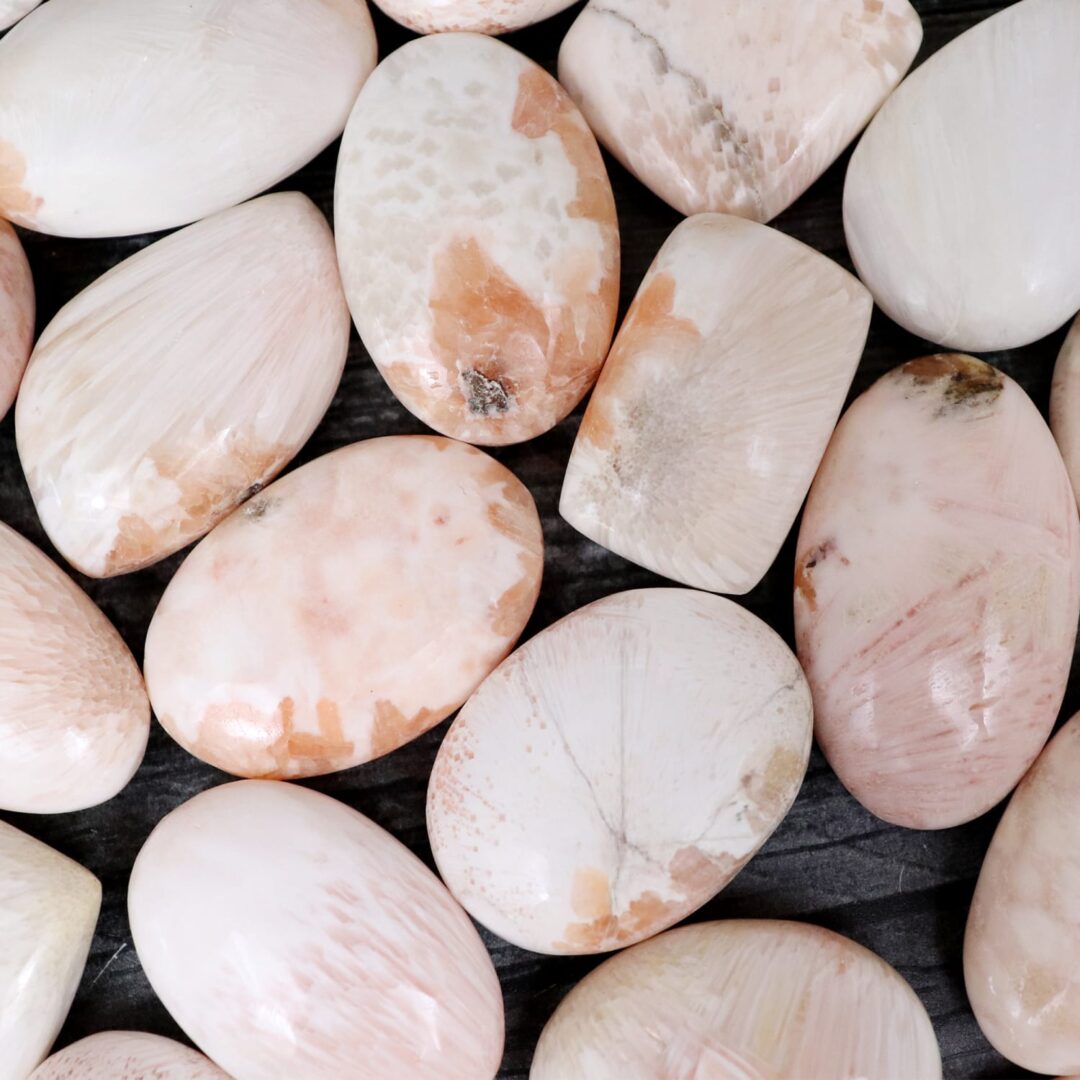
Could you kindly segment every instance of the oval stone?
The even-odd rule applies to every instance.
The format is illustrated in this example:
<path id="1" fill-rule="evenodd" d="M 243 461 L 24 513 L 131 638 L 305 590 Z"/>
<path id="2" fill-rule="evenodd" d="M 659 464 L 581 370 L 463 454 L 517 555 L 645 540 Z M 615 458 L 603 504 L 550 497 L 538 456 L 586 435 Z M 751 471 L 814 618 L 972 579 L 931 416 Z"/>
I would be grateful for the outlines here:
<path id="1" fill-rule="evenodd" d="M 7 526 L 0 524 L 0 809 L 39 814 L 82 810 L 111 798 L 126 785 L 142 761 L 149 731 L 149 705 L 140 670 L 116 630 L 82 590 L 38 549 Z"/>
<path id="2" fill-rule="evenodd" d="M 721 890 L 762 845 L 792 805 L 805 772 L 813 730 L 809 689 L 793 653 L 765 623 L 727 599 L 687 590 L 655 589 L 620 593 L 578 610 L 528 641 L 488 677 L 461 711 L 440 748 L 428 789 L 428 830 L 439 871 L 453 894 L 479 922 L 513 944 L 541 953 L 596 953 L 630 945 L 673 925 Z"/>
<path id="3" fill-rule="evenodd" d="M 131 572 L 164 558 L 200 536 L 282 469 L 312 433 L 332 400 L 345 363 L 351 326 L 337 271 L 333 237 L 323 216 L 305 195 L 273 194 L 224 212 L 163 239 L 119 264 L 64 306 L 46 328 L 34 349 L 15 411 L 19 454 L 42 524 L 63 556 L 84 574 L 101 577 Z"/>
<path id="4" fill-rule="evenodd" d="M 673 930 L 605 961 L 568 994 L 542 1032 L 529 1080 L 661 1080 L 678 1077 L 724 1080 L 847 1077 L 941 1080 L 941 1061 L 931 1021 L 912 989 L 891 966 L 855 942 L 815 926 L 784 921 L 735 920 L 694 925 Z"/>
<path id="5" fill-rule="evenodd" d="M 349 767 L 387 753 L 432 727 L 454 711 L 509 651 L 530 616 L 540 585 L 544 549 L 539 519 L 530 493 L 508 470 L 475 448 L 438 437 L 402 436 L 368 440 L 323 456 L 274 483 L 215 529 L 184 562 L 162 597 L 146 638 L 145 670 L 152 703 L 163 726 L 195 756 L 236 775 L 281 778 L 317 775 Z"/>
<path id="6" fill-rule="evenodd" d="M 376 0 L 377 5 L 390 17 L 418 33 L 473 32 L 488 34 L 502 34 L 541 21 L 571 6 L 574 0 Z"/>
<path id="7" fill-rule="evenodd" d="M 1067 468 L 1074 492 L 1080 506 L 1080 317 L 1073 324 L 1059 354 L 1054 371 L 1049 408 L 1050 425 Z"/>
<path id="8" fill-rule="evenodd" d="M 490 1080 L 498 1070 L 503 1044 L 503 1001 L 494 968 L 470 920 L 426 867 L 390 835 L 352 809 L 321 794 L 294 785 L 249 781 L 210 788 L 165 816 L 150 836 L 133 865 L 128 902 L 133 939 L 141 962 L 156 993 L 194 1043 L 239 1080 L 342 1080 Z"/>
<path id="9" fill-rule="evenodd" d="M 1025 392 L 998 370 L 968 356 L 941 355 L 915 360 L 889 373 L 856 400 L 839 425 L 811 490 L 796 549 L 795 623 L 798 652 L 813 691 L 817 740 L 842 782 L 872 812 L 888 821 L 913 828 L 944 828 L 972 820 L 1002 799 L 1023 775 L 1050 733 L 1064 694 L 1080 612 L 1080 528 L 1068 477 L 1047 426 Z"/>
<path id="10" fill-rule="evenodd" d="M 964 948 L 965 983 L 971 1006 L 986 1038 L 1010 1061 L 1038 1073 L 1080 1074 L 1080 935 L 1077 931 L 1076 898 L 1080 874 L 1080 822 L 1075 811 L 1080 802 L 1080 716 L 1074 716 L 1047 746 L 1015 792 L 996 831 L 984 861 L 970 911 Z"/>
<path id="11" fill-rule="evenodd" d="M 138 234 L 182 225 L 238 203 L 283 180 L 339 136 L 356 97 L 376 61 L 375 36 L 365 0 L 185 0 L 50 0 L 0 41 L 0 215 L 24 227 L 56 235 L 86 237 Z"/>
<path id="12" fill-rule="evenodd" d="M 4 416 L 15 399 L 32 348 L 35 325 L 35 292 L 29 264 L 15 230 L 6 221 L 0 221 L 0 420 Z"/>
<path id="13" fill-rule="evenodd" d="M 29 1080 L 229 1080 L 229 1076 L 198 1052 L 173 1040 L 149 1033 L 126 1031 L 108 1031 L 89 1036 L 52 1055 L 30 1075 Z"/>
<path id="14" fill-rule="evenodd" d="M 882 108 L 852 156 L 844 190 L 844 219 L 848 246 L 859 273 L 886 314 L 912 332 L 931 341 L 966 351 L 1002 350 L 1027 344 L 1058 328 L 1080 308 L 1080 186 L 1073 181 L 1080 165 L 1080 66 L 1075 61 L 1080 32 L 1080 6 L 1072 0 L 1021 0 L 982 22 L 940 50 L 908 78 Z"/>
<path id="15" fill-rule="evenodd" d="M 441 433 L 473 443 L 496 445 L 519 442 L 544 433 L 565 417 L 593 385 L 610 344 L 618 300 L 619 250 L 614 200 L 599 150 L 583 118 L 556 81 L 529 59 L 493 38 L 464 34 L 435 36 L 408 43 L 382 63 L 359 96 L 342 143 L 335 190 L 335 224 L 343 282 L 360 337 L 395 394 L 410 411 Z"/>

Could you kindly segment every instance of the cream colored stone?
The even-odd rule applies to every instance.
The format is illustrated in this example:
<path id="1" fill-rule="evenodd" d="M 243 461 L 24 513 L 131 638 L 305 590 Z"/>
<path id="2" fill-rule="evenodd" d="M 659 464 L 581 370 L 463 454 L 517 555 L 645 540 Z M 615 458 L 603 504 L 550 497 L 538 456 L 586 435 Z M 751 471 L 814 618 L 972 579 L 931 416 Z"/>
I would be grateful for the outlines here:
<path id="1" fill-rule="evenodd" d="M 30 1075 L 29 1080 L 229 1080 L 229 1076 L 201 1054 L 173 1040 L 142 1032 L 110 1031 L 89 1036 L 52 1055 Z"/>
<path id="2" fill-rule="evenodd" d="M 387 15 L 418 33 L 455 32 L 475 32 L 489 34 L 502 34 L 541 21 L 569 7 L 576 0 L 374 0 Z"/>

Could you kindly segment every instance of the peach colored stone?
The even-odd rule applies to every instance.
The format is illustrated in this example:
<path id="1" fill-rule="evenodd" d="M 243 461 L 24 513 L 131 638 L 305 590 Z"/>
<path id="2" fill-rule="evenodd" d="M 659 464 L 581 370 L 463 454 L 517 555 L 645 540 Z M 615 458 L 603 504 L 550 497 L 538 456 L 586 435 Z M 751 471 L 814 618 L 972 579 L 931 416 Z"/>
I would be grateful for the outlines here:
<path id="1" fill-rule="evenodd" d="M 35 292 L 29 264 L 15 230 L 6 221 L 0 221 L 0 420 L 4 415 L 15 399 L 32 348 L 35 324 Z"/>
<path id="2" fill-rule="evenodd" d="M 454 32 L 473 32 L 489 34 L 502 34 L 543 20 L 569 7 L 576 0 L 375 0 L 378 6 L 393 19 L 419 33 Z"/>
<path id="3" fill-rule="evenodd" d="M 526 643 L 489 676 L 462 709 L 439 750 L 428 790 L 428 830 L 436 862 L 451 891 L 478 921 L 512 943 L 541 953 L 595 953 L 630 945 L 673 925 L 722 889 L 758 850 L 786 814 L 803 780 L 812 739 L 811 695 L 794 655 L 768 626 L 729 600 L 689 590 L 649 589 L 613 595 L 576 611 Z"/>
<path id="4" fill-rule="evenodd" d="M 342 143 L 335 190 L 335 224 L 343 283 L 360 336 L 394 393 L 409 410 L 439 432 L 469 442 L 498 446 L 539 436 L 565 417 L 593 385 L 610 343 L 618 301 L 619 245 L 614 201 L 600 152 L 583 118 L 557 82 L 532 61 L 495 39 L 473 34 L 449 34 L 409 42 L 381 64 L 359 96 Z"/>
<path id="5" fill-rule="evenodd" d="M 492 1080 L 503 1053 L 503 1005 L 495 970 L 473 925 L 439 882 L 410 851 L 362 815 L 328 797 L 295 785 L 249 781 L 208 789 L 166 816 L 153 831 L 135 862 L 127 901 L 134 943 L 153 988 L 188 1036 L 238 1080 Z"/>
<path id="6" fill-rule="evenodd" d="M 149 730 L 149 705 L 140 670 L 118 633 L 90 599 L 36 547 L 5 525 L 0 524 L 0 809 L 29 813 L 57 813 L 84 809 L 113 797 L 126 785 L 142 761 Z"/>
<path id="7" fill-rule="evenodd" d="M 766 222 L 781 212 L 815 181 L 865 125 L 910 67 L 923 35 L 919 18 L 907 0 L 747 0 L 590 0 L 566 36 L 559 57 L 559 76 L 603 144 L 645 184 L 684 215 L 716 210 Z"/>
<path id="8" fill-rule="evenodd" d="M 456 709 L 508 652 L 528 620 L 538 593 L 543 561 L 542 532 L 529 491 L 504 467 L 472 447 L 438 437 L 404 436 L 363 441 L 317 459 L 271 485 L 215 529 L 189 556 L 165 591 L 146 638 L 145 670 L 152 703 L 162 724 L 185 748 L 213 765 L 239 775 L 288 778 L 334 772 L 387 753 L 435 725 Z"/>
<path id="9" fill-rule="evenodd" d="M 855 1080 L 941 1080 L 941 1061 L 931 1022 L 917 996 L 896 971 L 869 950 L 839 935 L 811 925 L 783 921 L 735 920 L 700 924 L 674 930 L 609 959 L 589 975 L 564 999 L 542 1032 L 529 1080 Z"/>
<path id="10" fill-rule="evenodd" d="M 201 1054 L 173 1040 L 147 1033 L 127 1031 L 108 1031 L 87 1037 L 52 1055 L 30 1075 L 29 1080 L 229 1080 L 229 1076 Z"/>
<path id="11" fill-rule="evenodd" d="M 1080 504 L 1080 317 L 1073 324 L 1058 356 L 1054 372 L 1049 409 L 1050 425 L 1068 470 L 1073 489 Z"/>
<path id="12" fill-rule="evenodd" d="M 584 417 L 566 473 L 560 506 L 561 515 L 589 538 L 632 561 L 688 585 L 719 592 L 746 593 L 762 579 L 790 531 L 837 420 L 866 339 L 872 307 L 870 296 L 856 279 L 823 255 L 776 231 L 732 216 L 700 215 L 683 222 L 667 240 L 645 278 L 619 334 Z"/>
<path id="13" fill-rule="evenodd" d="M 856 401 L 838 426 L 808 499 L 796 552 L 795 640 L 814 695 L 816 738 L 842 781 L 869 810 L 888 821 L 914 828 L 943 828 L 973 819 L 1002 799 L 1020 779 L 1048 737 L 1064 695 L 1080 611 L 1080 528 L 1068 477 L 1047 427 L 1029 397 L 1001 372 L 969 356 L 941 355 L 911 361 L 882 378 Z"/>

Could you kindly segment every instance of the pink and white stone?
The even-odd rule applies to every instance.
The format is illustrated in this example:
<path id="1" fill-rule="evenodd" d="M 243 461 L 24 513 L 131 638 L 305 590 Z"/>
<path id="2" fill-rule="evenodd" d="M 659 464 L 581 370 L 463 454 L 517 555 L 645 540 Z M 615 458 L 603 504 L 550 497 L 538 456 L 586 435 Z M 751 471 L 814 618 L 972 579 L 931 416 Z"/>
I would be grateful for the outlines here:
<path id="1" fill-rule="evenodd" d="M 390 17 L 418 33 L 473 32 L 488 34 L 503 34 L 540 21 L 568 8 L 576 0 L 375 0 L 378 6 Z"/>
<path id="2" fill-rule="evenodd" d="M 460 712 L 439 750 L 428 789 L 428 830 L 437 866 L 452 893 L 479 922 L 513 944 L 541 953 L 597 953 L 633 944 L 676 923 L 721 890 L 759 849 L 790 808 L 805 773 L 812 735 L 811 695 L 795 656 L 762 621 L 727 599 L 688 590 L 653 589 L 619 593 L 580 609 L 528 641 L 488 677 Z"/>
<path id="3" fill-rule="evenodd" d="M 100 577 L 126 573 L 158 561 L 199 537 L 278 473 L 307 440 L 333 399 L 346 359 L 351 324 L 337 269 L 333 236 L 323 215 L 305 195 L 281 192 L 226 211 L 161 240 L 119 264 L 68 303 L 47 326 L 34 349 L 15 411 L 19 454 L 42 524 L 64 557 L 85 574 Z"/>
<path id="4" fill-rule="evenodd" d="M 841 421 L 810 493 L 797 546 L 795 620 L 798 653 L 813 691 L 817 741 L 842 781 L 869 810 L 889 822 L 915 828 L 944 828 L 972 820 L 1001 800 L 1017 783 L 1048 738 L 1064 694 L 1080 612 L 1080 526 L 1067 474 L 1049 431 L 1029 397 L 1000 371 L 968 356 L 939 355 L 911 361 L 882 378 L 856 401 Z"/>
<path id="5" fill-rule="evenodd" d="M 880 111 L 851 157 L 844 192 L 844 220 L 848 246 L 859 273 L 887 315 L 914 334 L 952 348 L 980 352 L 1023 346 L 1057 329 L 1080 308 L 1080 187 L 1073 181 L 1080 167 L 1080 66 L 1075 62 L 1080 32 L 1080 6 L 1072 0 L 1020 0 L 975 26 L 938 51 L 903 83 Z"/>
<path id="6" fill-rule="evenodd" d="M 439 432 L 468 442 L 496 445 L 519 442 L 542 434 L 565 417 L 593 385 L 609 347 L 618 302 L 619 246 L 614 200 L 599 149 L 582 116 L 558 83 L 532 61 L 494 38 L 454 33 L 412 41 L 383 61 L 359 96 L 341 145 L 335 193 L 335 224 L 343 282 L 359 334 L 393 392 L 410 411 Z"/>
<path id="7" fill-rule="evenodd" d="M 1074 491 L 1080 505 L 1080 317 L 1072 325 L 1057 359 L 1052 384 L 1049 411 L 1050 426 L 1066 465 Z"/>
<path id="8" fill-rule="evenodd" d="M 471 922 L 439 882 L 411 852 L 361 814 L 328 797 L 294 785 L 249 781 L 208 789 L 166 816 L 147 840 L 132 870 L 128 907 L 135 946 L 154 990 L 193 1042 L 238 1080 L 490 1080 L 498 1069 L 503 1047 L 503 1005 L 495 970 Z"/>
<path id="9" fill-rule="evenodd" d="M 866 124 L 907 71 L 920 45 L 923 29 L 909 0 L 681 0 L 676 4 L 646 0 L 590 0 L 564 40 L 559 57 L 559 77 L 602 142 L 642 182 L 684 215 L 716 210 L 766 223 L 788 206 L 818 178 Z"/>
<path id="10" fill-rule="evenodd" d="M 46 1055 L 64 1021 L 84 969 L 100 907 L 101 885 L 89 871 L 65 856 L 7 824 L 0 822 L 0 1080 L 24 1080 Z"/>
<path id="11" fill-rule="evenodd" d="M 0 221 L 0 420 L 14 401 L 32 348 L 35 324 L 35 292 L 31 271 L 21 244 L 13 228 L 5 221 Z"/>
<path id="12" fill-rule="evenodd" d="M 1080 873 L 1080 822 L 1075 811 L 1080 802 L 1080 716 L 1074 716 L 1047 746 L 1015 792 L 996 831 L 984 861 L 970 911 L 964 949 L 965 982 L 972 1009 L 986 1037 L 1001 1054 L 1022 1067 L 1041 1073 L 1080 1073 L 1080 939 L 1075 900 Z"/>
<path id="13" fill-rule="evenodd" d="M 143 759 L 149 731 L 149 705 L 140 670 L 118 633 L 85 593 L 34 545 L 0 523 L 0 809 L 39 814 L 81 810 L 112 798 L 127 784 Z"/>
<path id="14" fill-rule="evenodd" d="M 148 1033 L 128 1031 L 108 1031 L 89 1036 L 52 1055 L 31 1074 L 29 1080 L 229 1080 L 229 1076 L 200 1053 L 173 1040 Z"/>
<path id="15" fill-rule="evenodd" d="M 529 1080 L 782 1080 L 786 1078 L 865 1080 L 941 1080 L 941 1061 L 932 1025 L 922 1004 L 902 977 L 878 956 L 847 938 L 812 925 L 782 921 L 734 920 L 681 927 L 611 958 L 587 976 L 562 1002 L 542 1032 Z"/>
<path id="16" fill-rule="evenodd" d="M 584 535 L 627 559 L 688 585 L 718 592 L 745 593 L 757 584 L 773 562 L 796 517 L 841 410 L 867 336 L 872 308 L 871 296 L 855 278 L 826 257 L 775 230 L 731 216 L 709 214 L 685 220 L 663 246 L 632 304 L 583 419 L 566 473 L 560 507 L 561 515 Z"/>
<path id="17" fill-rule="evenodd" d="M 40 4 L 43 0 L 0 0 L 0 29 L 6 29 L 22 18 Z"/>
<path id="18" fill-rule="evenodd" d="M 152 704 L 164 728 L 191 753 L 220 768 L 245 777 L 290 778 L 322 774 L 360 764 L 397 748 L 451 715 L 510 650 L 530 616 L 539 591 L 544 544 L 536 508 L 528 491 L 505 467 L 472 447 L 438 437 L 404 436 L 367 440 L 317 459 L 271 485 L 215 529 L 187 558 L 164 593 L 146 638 L 145 669 Z"/>
<path id="19" fill-rule="evenodd" d="M 62 236 L 93 237 L 136 234 L 184 225 L 250 198 L 292 174 L 340 135 L 356 96 L 376 61 L 376 40 L 365 0 L 117 0 L 49 0 L 0 41 L 0 215 L 30 229 Z"/>

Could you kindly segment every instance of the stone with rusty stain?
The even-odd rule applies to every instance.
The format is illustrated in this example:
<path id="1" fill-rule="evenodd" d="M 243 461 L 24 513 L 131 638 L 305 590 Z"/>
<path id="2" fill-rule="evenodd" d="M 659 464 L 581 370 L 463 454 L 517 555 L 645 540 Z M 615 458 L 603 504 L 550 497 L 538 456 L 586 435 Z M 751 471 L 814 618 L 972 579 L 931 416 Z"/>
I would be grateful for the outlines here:
<path id="1" fill-rule="evenodd" d="M 1068 470 L 1073 489 L 1080 506 L 1080 316 L 1074 322 L 1058 356 L 1054 371 L 1049 408 L 1050 425 Z"/>
<path id="2" fill-rule="evenodd" d="M 401 24 L 419 33 L 470 32 L 489 34 L 503 34 L 539 22 L 571 6 L 574 0 L 374 0 L 378 7 Z"/>
<path id="3" fill-rule="evenodd" d="M 565 38 L 559 57 L 559 76 L 603 144 L 646 185 L 683 214 L 724 211 L 765 223 L 775 217 L 813 183 L 860 131 L 904 75 L 918 50 L 922 35 L 920 20 L 908 0 L 681 0 L 676 5 L 648 0 L 590 0 Z"/>
<path id="4" fill-rule="evenodd" d="M 50 539 L 72 565 L 90 576 L 115 576 L 148 566 L 198 538 L 282 469 L 312 433 L 332 400 L 345 364 L 350 328 L 329 226 L 312 201 L 299 193 L 279 193 L 228 210 L 166 238 L 126 259 L 68 303 L 47 326 L 34 349 L 16 408 L 17 446 L 37 510 Z"/>
<path id="5" fill-rule="evenodd" d="M 793 654 L 765 624 L 729 600 L 689 590 L 653 589 L 616 594 L 578 610 L 527 642 L 488 677 L 460 712 L 440 748 L 429 784 L 427 822 L 434 856 L 444 880 L 474 918 L 506 940 L 541 953 L 598 953 L 629 945 L 662 931 L 704 904 L 735 876 L 779 824 L 800 789 L 813 734 L 809 688 Z"/>
<path id="6" fill-rule="evenodd" d="M 497 40 L 473 34 L 450 34 L 412 41 L 383 61 L 360 94 L 343 138 L 335 189 L 335 225 L 343 282 L 360 336 L 394 393 L 409 410 L 439 432 L 468 442 L 491 445 L 521 442 L 545 432 L 565 417 L 593 385 L 611 341 L 618 299 L 619 242 L 613 197 L 599 149 L 578 110 L 555 80 L 530 60 Z"/>
<path id="7" fill-rule="evenodd" d="M 493 1080 L 503 1052 L 503 1004 L 496 972 L 475 928 L 435 876 L 395 838 L 346 805 L 297 785 L 244 780 L 205 790 L 167 815 L 152 832 L 135 861 L 127 896 L 131 931 L 142 967 L 169 1013 L 198 1047 L 234 1077 L 272 1080 Z"/>
<path id="8" fill-rule="evenodd" d="M 272 484 L 212 531 L 184 562 L 162 597 L 148 632 L 144 665 L 152 703 L 163 726 L 194 755 L 237 776 L 283 778 L 317 775 L 354 766 L 395 749 L 451 714 L 508 652 L 530 616 L 539 590 L 544 541 L 530 492 L 507 470 L 481 451 L 440 437 L 404 436 L 367 440 L 317 459 Z"/>
<path id="9" fill-rule="evenodd" d="M 887 821 L 915 828 L 943 828 L 972 820 L 1001 800 L 1018 782 L 1048 737 L 1064 694 L 1080 610 L 1080 528 L 1068 476 L 1046 424 L 1024 392 L 998 370 L 969 356 L 942 355 L 917 359 L 892 371 L 859 397 L 838 425 L 808 499 L 796 550 L 795 624 L 798 651 L 813 690 L 817 741 L 844 784 L 870 810 Z"/>
<path id="10" fill-rule="evenodd" d="M 127 1031 L 105 1031 L 82 1039 L 53 1054 L 32 1073 L 27 1080 L 229 1080 L 228 1075 L 200 1053 L 174 1040 L 143 1032 Z"/>

